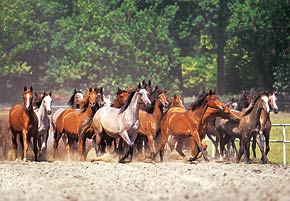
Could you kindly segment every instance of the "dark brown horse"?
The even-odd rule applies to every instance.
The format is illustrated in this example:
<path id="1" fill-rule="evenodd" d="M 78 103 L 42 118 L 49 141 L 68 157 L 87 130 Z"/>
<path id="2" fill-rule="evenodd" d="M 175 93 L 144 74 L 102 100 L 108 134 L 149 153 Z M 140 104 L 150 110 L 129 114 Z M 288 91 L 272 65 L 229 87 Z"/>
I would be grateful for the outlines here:
<path id="1" fill-rule="evenodd" d="M 23 104 L 17 104 L 11 107 L 9 115 L 9 121 L 10 127 L 12 134 L 12 140 L 13 146 L 15 153 L 16 160 L 18 159 L 17 154 L 17 134 L 21 135 L 20 136 L 20 141 L 23 149 L 23 153 L 22 157 L 23 161 L 27 161 L 27 156 L 28 144 L 30 141 L 31 136 L 33 139 L 33 149 L 35 157 L 35 161 L 39 160 L 38 159 L 38 149 L 37 145 L 38 135 L 38 119 L 34 111 L 33 110 L 32 104 L 33 98 L 33 89 L 31 86 L 29 90 L 25 85 L 23 95 Z"/>
<path id="2" fill-rule="evenodd" d="M 67 109 L 61 113 L 57 119 L 56 126 L 56 130 L 55 135 L 53 158 L 55 158 L 56 150 L 58 146 L 58 142 L 63 133 L 66 133 L 69 139 L 73 139 L 78 140 L 79 146 L 79 154 L 80 160 L 83 160 L 84 155 L 84 143 L 83 138 L 79 138 L 79 129 L 83 123 L 89 119 L 93 116 L 96 111 L 103 103 L 103 94 L 99 92 L 98 88 L 93 89 L 91 88 L 87 90 L 87 93 L 81 103 L 81 111 L 79 111 L 72 109 Z M 68 158 L 70 161 L 69 149 L 67 153 L 68 154 Z M 69 140 L 69 144 L 73 142 L 73 140 Z M 103 91 L 102 89 L 101 92 Z"/>
<path id="3" fill-rule="evenodd" d="M 257 136 L 257 139 L 260 139 L 259 133 L 260 127 L 260 118 L 262 110 L 265 110 L 268 114 L 269 110 L 268 97 L 265 95 L 258 95 L 255 99 L 245 111 L 241 114 L 239 122 L 234 122 L 230 120 L 226 121 L 218 128 L 219 134 L 221 136 L 220 149 L 222 156 L 224 152 L 224 147 L 228 142 L 234 138 L 240 138 L 240 145 L 238 154 L 235 162 L 239 162 L 241 157 L 244 153 L 244 149 L 246 149 L 246 161 L 249 162 L 249 153 L 250 139 Z M 258 140 L 258 144 L 262 154 L 263 159 L 263 163 L 267 163 L 267 157 L 262 147 L 261 140 Z"/>
<path id="4" fill-rule="evenodd" d="M 265 154 L 267 155 L 270 150 L 270 143 L 269 145 L 271 127 L 272 127 L 270 116 L 270 113 L 265 112 L 267 111 L 262 110 L 260 118 L 260 125 L 261 125 L 259 133 L 265 137 L 265 145 L 266 143 Z M 279 109 L 276 103 L 277 99 L 276 93 L 277 93 L 276 89 L 275 91 L 269 91 L 266 93 L 264 93 L 268 96 L 269 100 L 269 108 L 273 110 L 274 114 L 277 114 L 279 110 Z M 256 146 L 256 138 L 253 138 L 252 147 L 253 155 L 255 159 L 256 157 L 256 150 L 255 152 Z M 263 161 L 263 157 L 261 160 Z M 261 149 L 264 149 L 264 145 L 263 148 Z"/>
<path id="5" fill-rule="evenodd" d="M 209 107 L 218 109 L 222 111 L 224 108 L 224 104 L 220 102 L 217 96 L 210 89 L 210 92 L 205 94 L 200 95 L 199 100 L 195 102 L 190 109 L 182 111 L 174 111 L 181 108 L 172 108 L 168 111 L 164 117 L 161 122 L 161 136 L 162 138 L 160 150 L 160 160 L 163 161 L 164 150 L 169 134 L 179 135 L 180 136 L 189 137 L 189 141 L 190 145 L 192 158 L 189 160 L 196 160 L 198 153 L 195 153 L 195 142 L 202 153 L 205 160 L 208 161 L 208 158 L 202 145 L 199 132 L 203 117 L 207 108 Z"/>

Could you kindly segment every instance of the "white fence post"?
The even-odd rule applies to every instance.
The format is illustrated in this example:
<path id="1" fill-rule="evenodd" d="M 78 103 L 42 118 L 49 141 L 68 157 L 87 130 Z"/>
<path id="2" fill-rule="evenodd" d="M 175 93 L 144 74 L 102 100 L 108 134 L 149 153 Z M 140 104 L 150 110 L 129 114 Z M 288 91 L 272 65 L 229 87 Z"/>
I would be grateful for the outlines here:
<path id="1" fill-rule="evenodd" d="M 286 127 L 287 126 L 283 125 L 283 164 L 286 165 Z"/>

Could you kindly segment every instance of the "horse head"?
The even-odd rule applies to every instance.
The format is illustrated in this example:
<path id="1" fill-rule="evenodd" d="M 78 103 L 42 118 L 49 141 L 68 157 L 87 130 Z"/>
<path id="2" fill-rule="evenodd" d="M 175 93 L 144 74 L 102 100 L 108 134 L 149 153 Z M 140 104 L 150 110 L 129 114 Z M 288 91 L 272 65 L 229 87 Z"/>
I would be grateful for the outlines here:
<path id="1" fill-rule="evenodd" d="M 44 107 L 48 115 L 50 115 L 52 112 L 52 105 L 51 90 L 48 95 L 46 92 L 44 92 L 42 98 L 43 96 L 42 101 L 43 107 Z"/>
<path id="2" fill-rule="evenodd" d="M 209 93 L 205 94 L 205 98 L 204 101 L 207 105 L 207 106 L 212 108 L 216 108 L 223 112 L 225 108 L 225 105 L 221 102 L 217 96 L 216 97 L 215 91 L 210 90 Z"/>
<path id="3" fill-rule="evenodd" d="M 84 97 L 82 92 L 83 91 L 74 89 L 73 94 L 70 98 L 68 102 L 68 104 L 72 106 L 72 108 L 80 108 L 80 104 L 82 101 Z"/>
<path id="4" fill-rule="evenodd" d="M 111 107 L 112 104 L 111 97 L 110 95 L 104 96 L 106 95 L 103 95 L 104 105 L 106 107 Z"/>
<path id="5" fill-rule="evenodd" d="M 94 108 L 96 106 L 98 98 L 98 90 L 97 88 L 91 89 L 93 88 L 89 88 L 88 90 L 87 88 L 87 93 L 88 103 L 90 107 Z"/>
<path id="6" fill-rule="evenodd" d="M 129 96 L 129 92 L 128 94 L 127 90 L 123 90 L 118 87 L 118 90 L 116 94 L 117 94 L 116 98 L 114 102 L 113 107 L 118 108 L 122 107 L 121 106 L 125 105 L 126 101 L 127 102 Z"/>
<path id="7" fill-rule="evenodd" d="M 158 95 L 156 100 L 158 105 L 160 106 L 158 107 L 163 107 L 167 108 L 169 106 L 169 102 L 166 95 L 166 90 L 164 90 L 160 93 L 158 94 L 160 95 Z"/>
<path id="8" fill-rule="evenodd" d="M 276 115 L 279 111 L 279 109 L 276 103 L 277 99 L 276 93 L 278 92 L 274 91 L 274 92 L 271 91 L 268 92 L 269 104 L 270 108 L 273 109 L 273 110 Z"/>
<path id="9" fill-rule="evenodd" d="M 172 98 L 171 96 L 169 103 L 170 101 L 170 108 L 174 107 L 178 107 L 185 108 L 185 107 L 182 101 L 182 97 L 181 96 L 177 96 L 176 93 Z"/>
<path id="10" fill-rule="evenodd" d="M 99 88 L 94 89 L 97 90 L 97 103 L 99 108 L 104 106 L 105 103 L 104 100 L 103 87 L 99 87 Z"/>
<path id="11" fill-rule="evenodd" d="M 270 111 L 269 103 L 269 99 L 267 95 L 261 95 L 260 98 L 260 106 L 265 112 L 269 113 Z"/>
<path id="12" fill-rule="evenodd" d="M 30 110 L 32 107 L 33 94 L 33 90 L 32 85 L 29 90 L 25 85 L 23 94 L 24 106 L 25 110 Z"/>
<path id="13" fill-rule="evenodd" d="M 146 89 L 140 88 L 142 89 L 138 89 L 136 93 L 138 94 L 138 101 L 136 101 L 140 104 L 143 103 L 147 106 L 150 106 L 151 105 L 151 101 L 149 99 L 147 95 L 148 91 L 147 93 Z"/>

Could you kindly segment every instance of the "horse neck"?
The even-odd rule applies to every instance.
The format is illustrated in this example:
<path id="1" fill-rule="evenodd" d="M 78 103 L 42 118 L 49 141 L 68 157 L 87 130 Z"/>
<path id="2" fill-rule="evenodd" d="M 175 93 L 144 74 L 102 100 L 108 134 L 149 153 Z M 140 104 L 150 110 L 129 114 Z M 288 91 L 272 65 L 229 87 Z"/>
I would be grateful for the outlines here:
<path id="1" fill-rule="evenodd" d="M 125 115 L 128 114 L 132 115 L 134 119 L 138 119 L 139 112 L 140 102 L 139 104 L 137 100 L 138 96 L 137 98 L 137 94 L 136 92 L 128 106 L 124 112 Z"/>
<path id="2" fill-rule="evenodd" d="M 204 124 L 212 120 L 213 119 L 214 119 L 219 116 L 220 116 L 219 113 L 220 112 L 216 109 L 209 110 L 209 108 L 207 108 L 203 116 L 202 117 L 202 124 Z"/>
<path id="3" fill-rule="evenodd" d="M 160 108 L 157 100 L 156 99 L 154 106 L 154 110 L 152 114 L 154 119 L 157 121 L 159 121 L 162 117 L 162 113 L 161 108 Z"/>
<path id="4" fill-rule="evenodd" d="M 255 123 L 259 122 L 260 117 L 261 115 L 262 109 L 259 105 L 260 103 L 260 99 L 256 101 L 254 105 L 252 110 L 250 111 L 248 115 L 245 115 L 251 120 L 249 121 Z"/>
<path id="5" fill-rule="evenodd" d="M 40 120 L 41 119 L 45 119 L 43 118 L 47 116 L 47 113 L 45 107 L 43 106 L 43 102 L 42 102 L 39 108 L 36 113 Z"/>
<path id="6" fill-rule="evenodd" d="M 202 120 L 207 108 L 208 108 L 208 105 L 205 103 L 201 104 L 203 105 L 197 107 L 193 112 L 195 115 L 196 119 L 198 122 L 199 125 L 202 121 Z"/>

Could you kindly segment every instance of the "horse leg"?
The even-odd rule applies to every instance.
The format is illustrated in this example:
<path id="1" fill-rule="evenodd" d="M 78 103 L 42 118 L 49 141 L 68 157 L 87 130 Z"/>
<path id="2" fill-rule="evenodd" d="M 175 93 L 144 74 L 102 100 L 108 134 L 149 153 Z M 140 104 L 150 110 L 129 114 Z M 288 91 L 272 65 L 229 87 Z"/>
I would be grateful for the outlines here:
<path id="1" fill-rule="evenodd" d="M 165 147 L 166 144 L 168 139 L 169 131 L 167 127 L 167 125 L 163 126 L 161 126 L 161 143 L 159 153 L 160 157 L 160 161 L 163 162 L 164 151 Z"/>
<path id="2" fill-rule="evenodd" d="M 181 157 L 185 158 L 186 156 L 183 152 L 182 150 L 184 139 L 180 138 L 176 139 L 178 138 L 175 138 L 176 142 L 177 142 L 175 150 L 176 150 Z"/>
<path id="3" fill-rule="evenodd" d="M 23 161 L 27 161 L 27 153 L 28 149 L 27 136 L 28 131 L 25 129 L 23 130 L 22 131 L 23 148 Z"/>
<path id="4" fill-rule="evenodd" d="M 205 161 L 209 161 L 207 154 L 201 142 L 199 134 L 196 129 L 195 130 L 192 126 L 191 128 L 190 126 L 191 134 L 189 138 L 190 140 L 191 152 L 192 156 L 194 156 L 195 161 L 200 151 L 202 152 L 203 156 Z M 199 149 L 195 155 L 195 152 L 194 143 L 195 141 Z"/>
<path id="5" fill-rule="evenodd" d="M 250 155 L 250 140 L 248 140 L 245 144 L 245 150 L 244 148 L 245 152 L 244 150 L 245 161 L 248 163 L 250 163 L 250 157 L 249 159 Z"/>
<path id="6" fill-rule="evenodd" d="M 129 153 L 131 157 L 130 161 L 132 160 L 133 156 L 133 149 L 134 141 L 136 140 L 137 136 L 137 132 L 132 131 L 135 133 L 132 135 L 132 139 L 130 139 L 128 134 L 127 130 L 125 130 L 119 134 L 121 135 L 121 136 L 125 141 L 128 145 L 129 147 L 128 151 L 120 158 L 119 162 L 124 162 L 124 161 L 129 155 Z"/>
<path id="7" fill-rule="evenodd" d="M 220 153 L 218 148 L 218 144 L 219 140 L 217 136 L 219 135 L 214 135 L 216 136 L 216 140 L 213 139 L 213 136 L 214 134 L 208 132 L 207 135 L 208 137 L 214 145 L 215 147 L 215 158 L 217 159 L 220 157 Z"/>
<path id="8" fill-rule="evenodd" d="M 256 142 L 256 137 L 253 137 L 252 146 L 253 157 L 256 158 L 256 144 L 257 140 Z"/>
<path id="9" fill-rule="evenodd" d="M 269 152 L 270 150 L 269 140 L 270 136 L 270 128 L 267 127 L 264 131 L 263 134 L 265 138 L 266 149 L 265 152 L 266 156 Z"/>
<path id="10" fill-rule="evenodd" d="M 84 160 L 85 147 L 86 139 L 84 135 L 83 134 L 78 137 L 79 152 L 79 160 L 82 161 Z"/>
<path id="11" fill-rule="evenodd" d="M 37 133 L 33 135 L 33 149 L 35 157 L 35 161 L 38 161 L 38 147 L 37 143 L 38 139 Z M 36 130 L 35 132 L 37 132 Z"/>
<path id="12" fill-rule="evenodd" d="M 262 159 L 261 159 L 263 164 L 267 163 L 268 161 L 268 159 L 265 153 L 264 148 L 264 144 L 262 140 L 263 134 L 262 132 L 258 132 L 260 133 L 256 136 L 259 149 L 260 149 L 262 155 Z"/>
<path id="13" fill-rule="evenodd" d="M 245 144 L 245 140 L 247 140 L 243 137 L 242 137 L 239 143 L 239 146 L 240 144 L 238 155 L 237 153 L 236 163 L 240 163 L 239 162 L 244 152 Z"/>
<path id="14" fill-rule="evenodd" d="M 58 143 L 61 137 L 62 137 L 62 133 L 59 133 L 59 132 L 56 128 L 54 138 L 54 142 L 53 149 L 54 147 L 53 154 L 53 159 L 55 159 L 57 147 L 58 147 Z M 65 145 L 67 144 L 66 142 Z"/>
<path id="15" fill-rule="evenodd" d="M 17 155 L 17 134 L 14 134 L 12 131 L 12 141 L 14 152 L 15 160 L 17 161 L 18 160 Z"/>
<path id="16" fill-rule="evenodd" d="M 149 149 L 150 155 L 150 159 L 153 160 L 154 158 L 154 138 L 152 133 L 150 134 L 148 134 L 147 137 Z"/>

